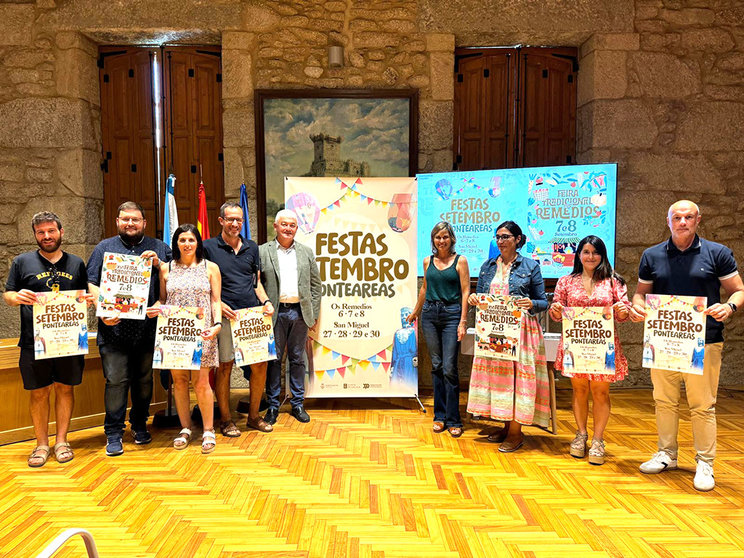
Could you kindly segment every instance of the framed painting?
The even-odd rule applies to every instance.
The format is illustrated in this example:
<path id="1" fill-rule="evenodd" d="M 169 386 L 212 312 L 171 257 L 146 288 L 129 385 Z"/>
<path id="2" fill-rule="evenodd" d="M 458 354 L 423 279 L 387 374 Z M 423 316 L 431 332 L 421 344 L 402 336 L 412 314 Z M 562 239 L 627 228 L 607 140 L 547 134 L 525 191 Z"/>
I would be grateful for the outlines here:
<path id="1" fill-rule="evenodd" d="M 278 210 L 284 207 L 284 176 L 340 176 L 381 177 L 415 176 L 417 168 L 418 106 L 418 91 L 407 89 L 383 90 L 349 90 L 337 89 L 293 90 L 255 90 L 257 181 L 257 205 L 258 241 L 263 242 L 273 236 L 272 225 L 274 216 Z"/>

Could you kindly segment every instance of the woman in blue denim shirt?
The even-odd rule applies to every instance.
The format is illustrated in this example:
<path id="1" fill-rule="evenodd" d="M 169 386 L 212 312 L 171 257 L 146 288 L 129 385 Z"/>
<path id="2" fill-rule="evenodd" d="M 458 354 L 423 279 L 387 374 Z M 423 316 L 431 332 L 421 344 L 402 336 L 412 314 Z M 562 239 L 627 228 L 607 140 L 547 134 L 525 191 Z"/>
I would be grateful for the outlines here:
<path id="1" fill-rule="evenodd" d="M 467 302 L 470 288 L 470 275 L 466 258 L 455 253 L 456 237 L 451 225 L 446 222 L 439 222 L 431 231 L 432 255 L 424 259 L 424 278 L 415 309 L 407 319 L 412 323 L 421 313 L 423 332 L 432 363 L 432 380 L 434 391 L 434 413 L 433 432 L 440 433 L 447 429 L 452 437 L 460 437 L 463 431 L 459 408 L 459 381 L 457 361 L 459 352 L 460 342 L 466 331 Z"/>
<path id="2" fill-rule="evenodd" d="M 518 358 L 517 362 L 481 357 L 474 358 L 469 391 L 468 412 L 478 416 L 485 416 L 508 423 L 504 429 L 488 437 L 489 441 L 502 442 L 498 451 L 513 452 L 523 445 L 522 425 L 534 424 L 547 427 L 550 415 L 548 375 L 542 329 L 534 315 L 547 309 L 548 305 L 539 263 L 518 253 L 526 239 L 520 227 L 512 221 L 506 221 L 497 227 L 496 238 L 501 253 L 499 257 L 487 260 L 481 268 L 475 294 L 470 295 L 468 303 L 476 306 L 479 302 L 478 293 L 497 294 L 519 297 L 516 304 L 523 310 L 521 320 Z"/>

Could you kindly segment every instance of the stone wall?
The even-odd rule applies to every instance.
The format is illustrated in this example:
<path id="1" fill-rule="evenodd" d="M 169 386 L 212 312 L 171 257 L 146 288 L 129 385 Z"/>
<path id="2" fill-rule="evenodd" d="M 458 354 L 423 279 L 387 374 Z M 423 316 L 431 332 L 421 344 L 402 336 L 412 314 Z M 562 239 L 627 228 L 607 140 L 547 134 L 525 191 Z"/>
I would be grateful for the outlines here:
<path id="1" fill-rule="evenodd" d="M 744 6 L 739 2 L 704 2 L 669 0 L 637 0 L 633 33 L 596 34 L 581 45 L 578 99 L 578 150 L 580 162 L 618 161 L 619 171 L 617 268 L 630 282 L 631 291 L 635 288 L 638 261 L 644 248 L 669 236 L 665 223 L 665 209 L 677 199 L 688 198 L 699 204 L 702 213 L 701 236 L 729 245 L 741 262 L 744 255 L 744 239 L 741 235 L 744 182 L 744 141 L 737 131 L 744 127 Z M 722 383 L 741 384 L 744 378 L 740 365 L 744 358 L 744 328 L 738 316 L 727 328 Z M 641 353 L 642 325 L 621 325 L 621 337 L 634 370 L 626 384 L 648 383 L 648 375 L 638 369 Z"/>
<path id="2" fill-rule="evenodd" d="M 271 0 L 174 0 L 101 3 L 90 0 L 8 0 L 0 4 L 0 186 L 4 198 L 0 210 L 0 274 L 5 278 L 12 256 L 34 247 L 28 226 L 31 213 L 45 208 L 61 213 L 67 249 L 85 257 L 102 234 L 102 189 L 97 47 L 106 44 L 221 44 L 223 49 L 223 116 L 226 196 L 235 198 L 244 177 L 255 200 L 254 90 L 261 88 L 416 88 L 420 91 L 418 167 L 421 172 L 446 171 L 452 169 L 453 65 L 455 47 L 523 44 L 580 47 L 577 144 L 580 162 L 619 162 L 618 268 L 634 289 L 637 262 L 643 248 L 664 238 L 664 208 L 682 196 L 701 203 L 704 236 L 730 244 L 740 259 L 744 256 L 744 242 L 741 237 L 744 139 L 744 6 L 737 0 L 600 0 L 583 2 L 511 0 Z M 744 375 L 737 365 L 741 360 L 743 327 L 737 319 L 728 331 L 723 383 L 742 383 Z M 640 327 L 628 324 L 621 332 L 632 363 L 639 363 Z M 18 335 L 17 310 L 0 306 L 0 337 Z M 330 69 L 326 50 L 332 45 L 344 46 L 345 67 Z M 627 383 L 648 382 L 647 375 L 636 367 Z"/>

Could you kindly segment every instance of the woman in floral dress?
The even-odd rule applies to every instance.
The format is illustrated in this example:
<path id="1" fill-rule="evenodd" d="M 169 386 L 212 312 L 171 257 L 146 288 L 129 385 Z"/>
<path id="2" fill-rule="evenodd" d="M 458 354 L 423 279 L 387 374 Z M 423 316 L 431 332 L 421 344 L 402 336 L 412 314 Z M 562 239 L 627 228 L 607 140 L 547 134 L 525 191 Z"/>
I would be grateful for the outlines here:
<path id="1" fill-rule="evenodd" d="M 478 416 L 485 416 L 508 423 L 504 429 L 489 436 L 489 441 L 502 442 L 499 448 L 500 452 L 513 452 L 520 448 L 524 441 L 522 426 L 533 424 L 547 428 L 550 415 L 549 383 L 542 329 L 534 314 L 547 310 L 548 304 L 538 262 L 517 253 L 526 240 L 520 227 L 512 221 L 507 221 L 497 226 L 496 235 L 500 255 L 485 262 L 481 268 L 476 290 L 467 300 L 470 305 L 478 305 L 478 293 L 504 294 L 519 297 L 516 304 L 523 310 L 521 320 L 519 353 L 517 362 L 477 357 L 473 360 L 467 411 Z"/>
<path id="2" fill-rule="evenodd" d="M 608 260 L 605 244 L 600 238 L 592 235 L 582 239 L 579 243 L 572 273 L 559 279 L 555 288 L 554 301 L 549 310 L 551 318 L 557 321 L 561 320 L 563 307 L 597 307 L 612 306 L 616 322 L 628 320 L 630 307 L 625 281 L 614 272 Z M 589 463 L 596 465 L 604 464 L 605 448 L 603 436 L 610 414 L 610 403 L 609 388 L 611 383 L 624 379 L 628 370 L 627 361 L 622 351 L 616 330 L 614 340 L 614 359 L 615 373 L 611 375 L 581 374 L 567 372 L 564 368 L 563 342 L 561 341 L 555 363 L 555 368 L 563 371 L 563 375 L 571 378 L 573 390 L 573 409 L 578 429 L 575 437 L 570 446 L 570 453 L 573 457 L 582 458 L 586 455 L 588 407 L 588 398 L 591 391 L 593 402 L 594 435 L 589 452 Z"/>
<path id="3" fill-rule="evenodd" d="M 217 335 L 221 328 L 221 276 L 217 265 L 205 259 L 201 237 L 197 227 L 192 224 L 184 224 L 177 228 L 172 238 L 173 258 L 171 262 L 162 264 L 160 270 L 160 301 L 148 310 L 148 316 L 156 316 L 161 313 L 160 305 L 204 308 L 205 327 L 201 334 L 201 356 L 200 369 L 195 371 L 187 370 L 172 370 L 174 398 L 182 429 L 173 444 L 175 449 L 185 449 L 190 442 L 192 425 L 190 413 L 189 382 L 192 378 L 203 421 L 202 453 L 212 453 L 216 444 L 213 425 L 213 393 L 209 381 L 210 370 L 218 366 Z"/>

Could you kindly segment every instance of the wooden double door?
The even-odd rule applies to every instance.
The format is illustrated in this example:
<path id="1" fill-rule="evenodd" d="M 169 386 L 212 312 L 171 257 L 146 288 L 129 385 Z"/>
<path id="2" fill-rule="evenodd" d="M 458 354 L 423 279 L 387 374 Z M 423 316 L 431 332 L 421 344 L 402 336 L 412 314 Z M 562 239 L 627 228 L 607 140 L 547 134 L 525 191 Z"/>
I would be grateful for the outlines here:
<path id="1" fill-rule="evenodd" d="M 219 47 L 103 47 L 99 56 L 102 130 L 102 167 L 104 180 L 105 231 L 107 236 L 115 234 L 116 209 L 122 202 L 130 200 L 140 203 L 145 210 L 148 223 L 147 234 L 154 236 L 162 234 L 165 183 L 170 172 L 176 176 L 175 195 L 180 223 L 196 223 L 198 212 L 198 190 L 200 179 L 204 180 L 211 232 L 218 231 L 217 212 L 224 199 L 224 182 L 222 140 L 221 77 L 220 51 Z"/>
<path id="2" fill-rule="evenodd" d="M 455 170 L 471 170 L 560 165 L 576 163 L 576 81 L 578 69 L 576 48 L 512 48 L 476 49 L 466 48 L 456 49 L 455 85 Z"/>

